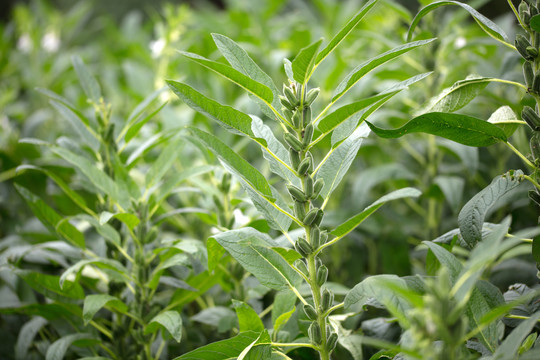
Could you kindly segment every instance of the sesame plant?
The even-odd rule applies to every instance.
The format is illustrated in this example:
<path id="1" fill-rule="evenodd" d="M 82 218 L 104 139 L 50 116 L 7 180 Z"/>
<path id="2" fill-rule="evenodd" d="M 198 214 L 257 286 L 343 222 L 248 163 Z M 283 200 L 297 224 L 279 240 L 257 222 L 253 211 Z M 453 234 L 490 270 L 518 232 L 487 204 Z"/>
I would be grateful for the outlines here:
<path id="1" fill-rule="evenodd" d="M 271 170 L 284 184 L 271 181 L 216 136 L 192 126 L 188 129 L 194 142 L 201 144 L 217 156 L 225 168 L 235 176 L 257 209 L 273 229 L 285 239 L 282 243 L 273 236 L 248 227 L 222 232 L 210 237 L 207 244 L 209 269 L 215 269 L 226 252 L 259 280 L 261 284 L 277 291 L 272 316 L 273 329 L 267 330 L 256 312 L 246 304 L 235 302 L 240 326 L 240 334 L 233 338 L 199 348 L 177 359 L 203 359 L 215 351 L 220 351 L 211 359 L 240 358 L 289 358 L 286 354 L 292 349 L 300 347 L 311 349 L 322 359 L 329 359 L 340 337 L 339 326 L 329 320 L 333 312 L 344 306 L 327 284 L 333 266 L 322 264 L 321 257 L 323 251 L 341 240 L 384 204 L 392 200 L 420 196 L 419 190 L 411 188 L 397 190 L 379 199 L 359 213 L 332 229 L 326 228 L 323 220 L 327 205 L 332 193 L 344 178 L 362 143 L 370 131 L 364 120 L 385 103 L 408 86 L 424 78 L 429 74 L 418 75 L 396 84 L 388 89 L 370 97 L 354 101 L 334 109 L 335 105 L 357 83 L 374 69 L 416 48 L 428 45 L 433 39 L 409 42 L 366 60 L 352 70 L 337 86 L 329 102 L 317 105 L 318 93 L 330 91 L 309 86 L 310 80 L 320 65 L 379 1 L 371 0 L 321 49 L 322 39 L 300 50 L 293 61 L 285 60 L 285 69 L 288 79 L 280 92 L 272 81 L 238 44 L 224 35 L 212 34 L 214 42 L 230 65 L 208 59 L 194 53 L 182 52 L 185 57 L 224 77 L 247 91 L 270 123 L 209 98 L 186 83 L 171 80 L 167 82 L 172 91 L 188 105 L 237 135 L 246 136 L 258 144 Z M 294 333 L 284 330 L 298 300 L 302 309 L 303 329 Z M 331 140 L 331 149 L 318 157 L 322 140 Z M 308 293 L 302 290 L 303 283 L 309 287 Z M 281 196 L 285 188 L 288 196 Z M 281 136 L 273 135 L 278 130 Z"/>
<path id="2" fill-rule="evenodd" d="M 215 167 L 207 165 L 193 166 L 191 162 L 181 162 L 178 156 L 182 147 L 181 137 L 158 132 L 152 141 L 142 141 L 137 137 L 146 124 L 159 113 L 165 104 L 156 104 L 162 89 L 154 92 L 136 106 L 125 120 L 114 116 L 111 105 L 105 102 L 98 82 L 79 57 L 73 57 L 73 66 L 89 103 L 89 109 L 79 109 L 65 98 L 49 90 L 38 89 L 72 128 L 76 134 L 67 132 L 54 143 L 32 138 L 20 139 L 21 143 L 37 145 L 49 153 L 39 164 L 25 164 L 17 168 L 18 175 L 45 174 L 50 180 L 55 196 L 16 183 L 15 187 L 44 228 L 27 223 L 25 231 L 11 239 L 11 248 L 6 242 L 2 257 L 3 271 L 9 270 L 8 290 L 13 294 L 9 303 L 4 303 L 1 311 L 5 314 L 21 314 L 31 317 L 19 331 L 14 353 L 16 359 L 44 358 L 55 359 L 81 357 L 120 359 L 157 359 L 168 355 L 168 344 L 181 342 L 182 334 L 182 308 L 205 292 L 220 279 L 220 273 L 209 274 L 205 269 L 206 253 L 198 237 L 208 235 L 186 221 L 189 213 L 201 213 L 210 226 L 219 224 L 221 220 L 211 211 L 181 204 L 198 204 L 197 195 L 184 194 L 179 185 L 193 177 L 211 172 Z M 225 175 L 220 192 L 226 196 L 230 188 Z M 195 217 L 191 221 L 196 224 L 205 223 Z"/>

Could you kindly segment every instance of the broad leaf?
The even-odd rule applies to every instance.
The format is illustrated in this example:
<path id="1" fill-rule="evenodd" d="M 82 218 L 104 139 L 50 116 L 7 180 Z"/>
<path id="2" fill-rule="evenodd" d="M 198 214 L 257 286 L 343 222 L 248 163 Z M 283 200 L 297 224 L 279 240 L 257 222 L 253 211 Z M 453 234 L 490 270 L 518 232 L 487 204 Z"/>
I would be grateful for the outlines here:
<path id="1" fill-rule="evenodd" d="M 322 62 L 344 39 L 360 22 L 363 18 L 379 0 L 371 0 L 366 3 L 344 27 L 336 34 L 325 48 L 318 53 L 315 63 L 316 66 Z"/>
<path id="2" fill-rule="evenodd" d="M 93 318 L 96 313 L 102 308 L 107 305 L 116 310 L 122 313 L 128 312 L 128 307 L 121 300 L 116 297 L 106 294 L 92 294 L 85 297 L 83 308 L 83 319 L 86 326 Z"/>
<path id="3" fill-rule="evenodd" d="M 265 329 L 261 319 L 254 309 L 250 306 L 244 302 L 232 299 L 232 306 L 236 312 L 238 319 L 240 332 L 250 331 L 254 331 L 261 332 Z"/>
<path id="4" fill-rule="evenodd" d="M 368 217 L 382 206 L 389 201 L 405 198 L 415 198 L 421 195 L 421 192 L 419 190 L 412 188 L 404 188 L 392 192 L 382 197 L 363 210 L 363 211 L 344 222 L 331 232 L 331 234 L 339 238 L 343 237 L 349 233 L 362 223 Z"/>
<path id="5" fill-rule="evenodd" d="M 495 204 L 499 198 L 519 185 L 523 180 L 523 173 L 520 169 L 501 176 L 496 177 L 491 184 L 475 195 L 462 209 L 458 217 L 458 222 L 461 234 L 466 243 L 472 248 L 482 239 L 482 229 L 485 217 L 488 212 Z"/>
<path id="6" fill-rule="evenodd" d="M 28 359 L 28 351 L 34 341 L 35 336 L 39 333 L 42 327 L 46 325 L 49 322 L 41 316 L 34 317 L 23 325 L 20 330 L 17 337 L 17 341 L 15 347 L 15 360 L 24 360 Z"/>
<path id="7" fill-rule="evenodd" d="M 95 104 L 99 104 L 101 96 L 101 90 L 99 85 L 97 81 L 79 56 L 74 55 L 72 58 L 72 62 L 79 79 L 80 83 L 87 98 L 91 100 Z"/>
<path id="8" fill-rule="evenodd" d="M 515 131 L 521 125 L 526 123 L 519 119 L 512 109 L 508 106 L 503 106 L 494 111 L 487 121 L 497 126 L 502 129 L 507 137 L 508 139 Z"/>
<path id="9" fill-rule="evenodd" d="M 436 39 L 430 39 L 428 40 L 424 40 L 413 42 L 398 46 L 359 65 L 346 76 L 337 87 L 332 98 L 332 102 L 336 102 L 340 98 L 362 78 L 371 71 L 379 66 L 400 56 L 416 48 L 430 43 Z"/>
<path id="10" fill-rule="evenodd" d="M 326 199 L 335 189 L 339 184 L 348 170 L 357 154 L 364 139 L 369 135 L 370 131 L 366 124 L 362 124 L 355 130 L 353 134 L 340 144 L 332 149 L 330 154 L 322 164 L 317 173 L 317 178 L 322 178 L 324 181 L 324 186 L 321 192 L 321 196 Z"/>
<path id="11" fill-rule="evenodd" d="M 132 230 L 140 223 L 140 219 L 136 215 L 129 213 L 117 213 L 115 214 L 105 211 L 100 214 L 99 219 L 99 224 L 102 225 L 106 224 L 111 219 L 117 219 L 123 223 L 131 230 Z"/>
<path id="12" fill-rule="evenodd" d="M 267 104 L 271 104 L 273 100 L 273 95 L 272 90 L 266 86 L 254 80 L 235 69 L 227 65 L 210 60 L 196 54 L 181 51 L 180 53 L 191 60 L 198 63 L 219 74 L 266 102 Z"/>
<path id="13" fill-rule="evenodd" d="M 84 291 L 80 284 L 69 281 L 65 281 L 65 287 L 61 288 L 59 280 L 61 279 L 56 276 L 44 274 L 27 270 L 15 270 L 15 274 L 21 278 L 31 287 L 38 292 L 53 300 L 60 301 L 66 303 L 77 303 L 79 300 L 84 298 Z"/>
<path id="14" fill-rule="evenodd" d="M 160 328 L 167 331 L 177 342 L 180 342 L 182 337 L 182 319 L 180 315 L 177 311 L 165 311 L 155 316 L 146 326 L 144 332 L 146 334 L 151 334 L 156 332 Z"/>
<path id="15" fill-rule="evenodd" d="M 300 276 L 282 256 L 272 249 L 273 241 L 269 236 L 258 231 L 252 228 L 244 228 L 237 230 L 233 230 L 218 234 L 212 237 L 225 248 L 245 269 L 251 273 L 264 285 L 270 288 L 278 290 L 283 290 L 297 286 L 303 281 Z"/>
<path id="16" fill-rule="evenodd" d="M 442 112 L 449 113 L 454 112 L 462 108 L 475 98 L 490 82 L 498 80 L 498 79 L 483 77 L 475 77 L 473 76 L 455 83 L 449 88 L 445 89 L 437 96 L 430 100 L 428 104 L 423 108 L 419 114 L 434 112 Z"/>
<path id="17" fill-rule="evenodd" d="M 294 76 L 294 80 L 301 84 L 305 84 L 308 80 L 315 63 L 317 52 L 322 42 L 322 38 L 316 42 L 300 50 L 298 54 L 292 62 L 292 68 Z"/>
<path id="18" fill-rule="evenodd" d="M 269 199 L 273 198 L 271 190 L 267 180 L 261 173 L 229 147 L 216 137 L 215 136 L 193 127 L 189 130 L 213 152 L 239 176 L 243 179 L 256 191 L 265 197 Z"/>
<path id="19" fill-rule="evenodd" d="M 92 334 L 84 333 L 76 333 L 74 334 L 66 335 L 57 340 L 48 347 L 46 355 L 46 360 L 60 360 L 64 359 L 65 354 L 70 346 L 75 343 L 89 344 L 100 342 Z"/>
<path id="20" fill-rule="evenodd" d="M 534 31 L 539 32 L 540 32 L 540 14 L 539 16 L 538 14 L 532 17 L 531 17 L 529 25 Z"/>
<path id="21" fill-rule="evenodd" d="M 460 114 L 440 113 L 427 113 L 414 118 L 398 129 L 383 129 L 375 126 L 367 121 L 366 122 L 374 133 L 383 138 L 398 138 L 410 133 L 426 133 L 439 136 L 459 143 L 467 146 L 482 147 L 491 145 L 501 141 L 507 142 L 507 138 L 504 132 L 498 127 L 483 120 L 465 115 Z"/>
<path id="22" fill-rule="evenodd" d="M 175 360 L 227 360 L 236 359 L 241 354 L 243 350 L 259 338 L 259 333 L 250 331 L 251 332 L 244 332 L 232 338 L 216 342 L 199 348 L 174 359 Z"/>
<path id="23" fill-rule="evenodd" d="M 37 196 L 25 188 L 16 184 L 15 183 L 15 188 L 24 199 L 31 209 L 34 215 L 48 228 L 51 233 L 59 235 L 74 245 L 80 248 L 85 248 L 85 242 L 84 235 L 74 226 L 67 221 L 62 221 L 65 219 L 60 215 Z"/>
<path id="24" fill-rule="evenodd" d="M 503 30 L 494 23 L 467 4 L 456 1 L 437 1 L 426 6 L 419 11 L 413 20 L 409 28 L 407 39 L 407 42 L 411 40 L 413 32 L 420 21 L 426 14 L 439 7 L 447 5 L 453 5 L 460 6 L 471 14 L 482 29 L 489 35 L 499 41 L 505 42 L 507 41 L 507 37 Z"/>

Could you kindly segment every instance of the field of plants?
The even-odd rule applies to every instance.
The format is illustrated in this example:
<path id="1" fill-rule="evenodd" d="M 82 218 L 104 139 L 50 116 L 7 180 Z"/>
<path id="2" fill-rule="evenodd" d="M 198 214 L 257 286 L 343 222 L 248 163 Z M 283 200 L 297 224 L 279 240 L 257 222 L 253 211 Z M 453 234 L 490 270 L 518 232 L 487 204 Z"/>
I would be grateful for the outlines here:
<path id="1" fill-rule="evenodd" d="M 65 2 L 64 7 L 42 0 L 17 3 L 0 27 L 0 359 L 177 360 L 243 360 L 482 359 L 487 360 L 540 359 L 540 225 L 540 1 L 324 0 L 227 0 L 219 7 L 203 0 L 181 5 L 166 2 L 113 12 L 98 1 Z M 496 4 L 504 10 L 498 15 L 482 15 Z"/>

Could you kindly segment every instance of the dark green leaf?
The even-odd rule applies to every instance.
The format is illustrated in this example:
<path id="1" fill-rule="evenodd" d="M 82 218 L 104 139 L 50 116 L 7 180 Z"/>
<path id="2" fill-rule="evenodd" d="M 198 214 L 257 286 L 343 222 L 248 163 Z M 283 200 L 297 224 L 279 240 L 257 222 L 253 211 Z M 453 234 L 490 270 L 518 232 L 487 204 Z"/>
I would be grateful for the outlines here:
<path id="1" fill-rule="evenodd" d="M 307 81 L 315 64 L 316 55 L 319 48 L 322 42 L 322 38 L 316 42 L 300 50 L 298 54 L 292 62 L 292 68 L 294 76 L 294 80 L 301 84 L 305 84 Z"/>
<path id="2" fill-rule="evenodd" d="M 539 16 L 538 14 L 532 17 L 531 17 L 529 25 L 535 32 L 540 32 L 540 14 Z"/>
<path id="3" fill-rule="evenodd" d="M 83 310 L 83 319 L 86 326 L 93 318 L 96 313 L 102 308 L 107 305 L 116 310 L 124 314 L 128 309 L 127 305 L 122 302 L 121 300 L 116 297 L 106 294 L 94 294 L 90 295 L 87 295 L 84 301 Z"/>
<path id="4" fill-rule="evenodd" d="M 182 337 L 182 319 L 180 315 L 177 311 L 166 311 L 159 314 L 152 319 L 148 324 L 145 329 L 144 334 L 150 334 L 154 333 L 160 328 L 167 331 L 177 342 L 180 342 Z"/>
<path id="5" fill-rule="evenodd" d="M 28 351 L 31 346 L 33 342 L 35 337 L 44 325 L 45 326 L 49 321 L 41 317 L 38 316 L 34 317 L 23 325 L 20 330 L 17 337 L 17 341 L 15 347 L 15 360 L 24 360 L 28 359 L 27 355 Z"/>
<path id="6" fill-rule="evenodd" d="M 98 341 L 93 335 L 85 333 L 77 333 L 75 334 L 65 335 L 51 344 L 47 350 L 46 356 L 46 360 L 60 360 L 64 359 L 65 354 L 68 349 L 72 344 L 82 340 L 93 340 Z"/>
<path id="7" fill-rule="evenodd" d="M 260 318 L 253 308 L 244 302 L 232 299 L 232 306 L 235 310 L 238 318 L 240 332 L 251 331 L 255 331 L 260 332 L 265 329 L 261 319 Z"/>
<path id="8" fill-rule="evenodd" d="M 38 292 L 51 299 L 67 303 L 75 303 L 84 298 L 84 291 L 78 283 L 74 283 L 66 280 L 63 288 L 60 287 L 60 278 L 56 276 L 44 274 L 27 270 L 15 270 L 15 274 L 21 278 L 31 287 Z"/>
<path id="9" fill-rule="evenodd" d="M 259 338 L 259 333 L 250 331 L 241 333 L 235 337 L 206 345 L 174 359 L 175 360 L 231 360 L 237 358 L 244 349 Z"/>
<path id="10" fill-rule="evenodd" d="M 439 113 L 426 113 L 411 120 L 399 129 L 381 129 L 366 121 L 366 122 L 374 133 L 383 138 L 398 138 L 410 133 L 426 133 L 443 137 L 450 140 L 469 146 L 481 147 L 491 145 L 501 141 L 507 142 L 506 135 L 501 129 L 494 125 L 480 119 L 461 114 Z"/>

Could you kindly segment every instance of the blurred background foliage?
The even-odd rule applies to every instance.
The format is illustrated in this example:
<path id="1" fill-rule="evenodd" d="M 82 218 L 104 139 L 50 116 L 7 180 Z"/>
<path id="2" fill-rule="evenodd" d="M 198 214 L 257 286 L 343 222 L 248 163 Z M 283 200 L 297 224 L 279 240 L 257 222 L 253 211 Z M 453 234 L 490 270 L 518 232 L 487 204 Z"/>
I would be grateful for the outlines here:
<path id="1" fill-rule="evenodd" d="M 35 172 L 15 172 L 18 165 L 31 164 L 53 169 L 85 196 L 89 196 L 71 168 L 48 151 L 18 141 L 22 138 L 35 138 L 50 142 L 78 140 L 76 132 L 35 88 L 48 89 L 69 99 L 78 109 L 91 112 L 71 64 L 72 55 L 79 55 L 94 73 L 111 108 L 112 121 L 122 125 L 132 109 L 148 95 L 164 86 L 165 78 L 186 81 L 218 101 L 265 118 L 244 92 L 176 54 L 176 49 L 194 52 L 212 59 L 220 59 L 210 34 L 221 33 L 239 42 L 277 84 L 285 81 L 282 58 L 293 59 L 300 49 L 321 37 L 328 39 L 360 8 L 362 0 L 300 0 L 146 1 L 142 0 L 106 1 L 4 1 L 0 34 L 0 307 L 13 307 L 32 300 L 23 293 L 32 291 L 13 276 L 6 264 L 17 258 L 17 267 L 39 269 L 59 275 L 67 265 L 56 259 L 25 258 L 25 247 L 50 241 L 50 236 L 13 188 L 16 183 L 28 188 L 65 216 L 77 213 L 73 204 L 46 175 Z M 520 161 L 501 145 L 483 149 L 471 148 L 420 134 L 391 142 L 369 137 L 352 166 L 348 180 L 338 188 L 329 204 L 325 227 L 332 227 L 359 211 L 386 192 L 405 186 L 415 186 L 424 192 L 418 202 L 406 201 L 384 208 L 324 256 L 331 266 L 330 281 L 351 287 L 369 274 L 387 273 L 403 275 L 422 273 L 425 254 L 414 249 L 422 240 L 432 240 L 457 226 L 457 214 L 465 202 L 497 176 L 509 169 L 522 167 Z M 361 81 L 348 99 L 370 96 L 420 72 L 435 71 L 430 77 L 395 98 L 373 117 L 387 126 L 398 126 L 406 122 L 425 102 L 470 73 L 522 81 L 520 57 L 487 37 L 467 14 L 456 9 L 444 9 L 426 19 L 416 37 L 440 37 L 436 45 L 383 68 Z M 403 43 L 408 27 L 419 6 L 430 1 L 386 1 L 370 14 L 313 78 L 313 86 L 321 86 L 321 98 L 327 100 L 340 79 L 361 61 Z M 234 328 L 234 314 L 218 306 L 230 306 L 232 288 L 244 294 L 258 312 L 267 307 L 272 298 L 249 277 L 240 288 L 224 280 L 184 309 L 189 336 L 179 345 L 171 345 L 167 353 L 176 355 L 221 338 Z M 167 104 L 142 130 L 126 153 L 131 154 L 152 138 L 154 143 L 132 170 L 143 175 L 175 133 L 191 123 L 215 133 L 271 178 L 257 149 L 221 129 L 164 91 L 158 98 Z M 167 209 L 192 207 L 212 209 L 212 214 L 180 214 L 164 219 L 160 237 L 195 239 L 203 244 L 218 224 L 216 207 L 211 200 L 220 172 L 189 184 L 190 197 L 177 194 L 168 199 Z M 462 111 L 485 120 L 502 105 L 520 109 L 528 100 L 509 87 L 493 84 Z M 526 187 L 521 187 L 499 202 L 489 221 L 497 222 L 511 212 L 516 230 L 536 225 L 537 217 L 527 198 Z M 502 290 L 518 281 L 532 286 L 536 281 L 534 262 L 525 254 L 496 265 L 493 278 Z M 18 314 L 0 314 L 0 359 L 13 359 L 13 344 L 26 316 Z M 502 27 L 513 38 L 514 20 L 504 0 L 477 0 L 468 2 Z M 235 186 L 232 202 L 246 222 L 266 232 L 268 226 L 257 217 L 239 186 Z M 202 164 L 216 164 L 216 160 L 187 143 L 173 169 L 183 169 Z M 213 318 L 200 314 L 204 307 L 219 308 L 220 328 L 216 333 Z M 519 129 L 513 138 L 517 147 L 528 154 L 525 129 Z M 503 271 L 510 266 L 516 271 Z"/>

